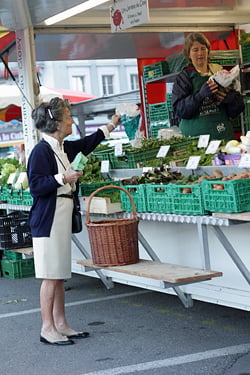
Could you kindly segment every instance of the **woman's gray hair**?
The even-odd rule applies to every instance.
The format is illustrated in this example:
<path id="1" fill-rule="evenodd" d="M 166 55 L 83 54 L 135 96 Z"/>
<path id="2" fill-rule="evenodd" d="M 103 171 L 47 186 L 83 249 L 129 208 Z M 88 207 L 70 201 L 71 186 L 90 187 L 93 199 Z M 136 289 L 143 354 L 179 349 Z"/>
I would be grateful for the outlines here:
<path id="1" fill-rule="evenodd" d="M 56 97 L 47 102 L 42 103 L 32 111 L 32 118 L 34 121 L 36 128 L 42 132 L 47 133 L 52 133 L 56 132 L 58 124 L 56 123 L 63 120 L 63 115 L 66 108 L 70 109 L 70 105 L 68 100 L 66 98 L 65 100 L 58 97 Z"/>
<path id="2" fill-rule="evenodd" d="M 208 50 L 208 55 L 210 51 L 210 43 L 206 37 L 202 33 L 198 33 L 194 32 L 195 33 L 191 33 L 186 37 L 185 41 L 184 50 L 183 49 L 186 59 L 190 60 L 189 54 L 190 56 L 190 50 L 194 42 L 196 42 L 196 41 L 203 45 L 205 45 Z"/>

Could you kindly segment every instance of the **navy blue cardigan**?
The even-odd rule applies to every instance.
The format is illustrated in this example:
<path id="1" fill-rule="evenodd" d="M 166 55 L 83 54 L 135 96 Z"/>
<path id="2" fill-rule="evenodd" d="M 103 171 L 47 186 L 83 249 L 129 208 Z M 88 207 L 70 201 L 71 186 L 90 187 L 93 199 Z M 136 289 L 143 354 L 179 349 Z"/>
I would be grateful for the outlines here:
<path id="1" fill-rule="evenodd" d="M 29 183 L 30 192 L 33 198 L 33 204 L 31 208 L 29 220 L 31 231 L 33 237 L 49 237 L 55 211 L 57 190 L 61 186 L 54 177 L 58 172 L 57 162 L 53 151 L 49 144 L 46 141 L 42 139 L 33 149 L 28 159 L 27 172 Z M 72 141 L 64 141 L 64 150 L 67 155 L 70 162 L 73 161 L 78 152 L 82 152 L 85 156 L 94 150 L 99 143 L 105 138 L 102 130 L 98 129 L 98 131 L 89 136 L 84 137 L 83 139 Z M 78 188 L 75 194 L 78 195 Z"/>

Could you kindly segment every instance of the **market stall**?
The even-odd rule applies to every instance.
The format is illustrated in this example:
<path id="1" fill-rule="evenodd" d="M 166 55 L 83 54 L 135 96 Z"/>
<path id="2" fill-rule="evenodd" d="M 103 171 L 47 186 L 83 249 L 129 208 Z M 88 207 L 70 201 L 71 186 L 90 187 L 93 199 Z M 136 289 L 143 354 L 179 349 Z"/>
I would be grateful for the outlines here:
<path id="1" fill-rule="evenodd" d="M 212 41 L 217 43 L 217 49 L 222 49 L 221 44 L 228 45 L 227 39 L 232 33 L 237 36 L 236 29 L 242 30 L 249 21 L 249 6 L 248 1 L 237 2 L 230 0 L 207 2 L 193 0 L 180 2 L 172 1 L 161 3 L 149 2 L 151 21 L 147 26 L 143 25 L 125 32 L 111 34 L 109 28 L 108 6 L 98 10 L 98 18 L 96 9 L 50 27 L 44 25 L 44 19 L 63 10 L 65 6 L 61 1 L 49 2 L 42 6 L 40 1 L 36 0 L 29 9 L 28 5 L 22 9 L 23 1 L 13 1 L 13 7 L 9 6 L 10 17 L 6 17 L 6 3 L 0 12 L 3 24 L 8 28 L 16 31 L 17 51 L 20 73 L 20 81 L 32 106 L 37 102 L 38 96 L 34 66 L 36 60 L 65 59 L 82 59 L 132 57 L 138 58 L 139 75 L 143 76 L 145 66 L 165 60 L 182 49 L 185 33 L 196 29 L 207 33 Z M 140 274 L 140 270 L 128 271 L 105 269 L 93 270 L 93 264 L 88 260 L 91 254 L 86 231 L 73 236 L 73 248 L 72 267 L 74 272 L 93 277 L 100 277 L 107 287 L 111 289 L 114 281 L 167 293 L 176 293 L 185 305 L 190 308 L 193 299 L 221 304 L 250 311 L 249 298 L 249 257 L 247 248 L 249 228 L 249 222 L 242 219 L 235 221 L 233 217 L 218 217 L 211 213 L 190 214 L 185 213 L 140 211 L 140 258 L 156 262 L 179 266 L 183 272 L 183 267 L 188 267 L 189 274 L 184 281 L 177 277 L 170 279 L 165 270 L 163 276 L 158 278 L 151 271 Z M 37 140 L 30 122 L 30 105 L 23 99 L 22 109 L 28 154 Z M 29 210 L 29 205 L 22 207 L 20 194 L 9 198 L 13 200 L 3 204 L 2 208 L 10 210 Z M 146 107 L 145 112 L 149 114 L 148 104 L 158 104 L 161 100 L 159 89 L 153 90 L 154 99 L 148 97 L 141 86 L 141 97 Z M 123 177 L 134 176 L 137 165 L 133 165 L 132 169 L 123 171 Z M 158 82 L 165 90 L 161 91 L 161 95 L 166 95 L 165 70 L 160 76 L 163 82 Z M 131 153 L 127 153 L 121 162 L 127 164 Z M 113 169 L 114 176 L 119 176 L 119 165 Z M 147 87 L 153 83 L 148 80 Z M 81 1 L 74 1 L 71 6 Z"/>

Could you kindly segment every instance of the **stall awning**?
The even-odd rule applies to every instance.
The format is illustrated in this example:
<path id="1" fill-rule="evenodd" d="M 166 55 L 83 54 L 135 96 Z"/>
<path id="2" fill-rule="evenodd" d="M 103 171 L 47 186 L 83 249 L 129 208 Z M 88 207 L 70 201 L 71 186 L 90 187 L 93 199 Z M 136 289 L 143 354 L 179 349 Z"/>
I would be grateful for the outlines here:
<path id="1" fill-rule="evenodd" d="M 96 98 L 96 97 L 90 94 L 83 92 L 64 89 L 60 89 L 48 88 L 44 86 L 40 86 L 40 93 L 39 97 L 40 101 L 48 101 L 54 97 L 60 97 L 65 99 L 69 99 L 70 103 L 77 103 L 86 100 Z M 11 85 L 4 84 L 0 86 L 0 110 L 6 108 L 11 105 L 21 106 L 21 97 L 22 95 L 19 89 L 15 84 Z"/>

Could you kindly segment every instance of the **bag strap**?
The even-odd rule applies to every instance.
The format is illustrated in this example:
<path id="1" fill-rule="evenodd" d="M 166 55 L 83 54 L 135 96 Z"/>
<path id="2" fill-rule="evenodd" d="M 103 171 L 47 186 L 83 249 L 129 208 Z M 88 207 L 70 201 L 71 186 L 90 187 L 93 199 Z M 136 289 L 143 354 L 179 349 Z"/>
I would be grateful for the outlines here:
<path id="1" fill-rule="evenodd" d="M 54 154 L 57 158 L 63 167 L 64 167 L 64 168 L 66 172 L 66 168 L 60 157 L 59 157 L 56 153 L 52 148 L 52 150 Z"/>

